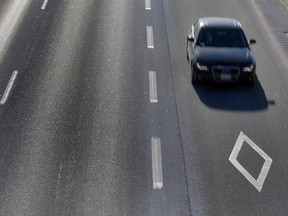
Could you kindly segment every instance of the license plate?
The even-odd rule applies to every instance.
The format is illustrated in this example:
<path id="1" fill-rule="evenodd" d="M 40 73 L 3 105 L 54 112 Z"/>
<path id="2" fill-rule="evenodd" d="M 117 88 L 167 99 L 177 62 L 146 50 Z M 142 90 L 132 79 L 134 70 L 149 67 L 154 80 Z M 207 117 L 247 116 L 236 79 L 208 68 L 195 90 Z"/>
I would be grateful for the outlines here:
<path id="1" fill-rule="evenodd" d="M 231 74 L 229 73 L 224 73 L 220 74 L 220 77 L 222 81 L 230 81 L 231 79 Z"/>

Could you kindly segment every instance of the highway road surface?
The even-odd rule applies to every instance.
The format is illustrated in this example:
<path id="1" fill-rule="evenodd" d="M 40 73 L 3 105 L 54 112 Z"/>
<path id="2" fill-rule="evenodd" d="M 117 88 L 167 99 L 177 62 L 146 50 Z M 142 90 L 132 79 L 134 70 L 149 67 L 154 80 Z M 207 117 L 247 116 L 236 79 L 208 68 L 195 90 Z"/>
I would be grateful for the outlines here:
<path id="1" fill-rule="evenodd" d="M 288 61 L 288 13 L 283 0 L 107 0 L 0 0 L 0 216 L 191 216 L 283 216 L 288 215 Z M 254 86 L 238 85 L 192 85 L 190 67 L 186 59 L 186 37 L 191 26 L 199 17 L 216 16 L 239 19 L 248 38 L 253 38 L 258 41 L 252 48 L 257 64 L 257 80 Z"/>

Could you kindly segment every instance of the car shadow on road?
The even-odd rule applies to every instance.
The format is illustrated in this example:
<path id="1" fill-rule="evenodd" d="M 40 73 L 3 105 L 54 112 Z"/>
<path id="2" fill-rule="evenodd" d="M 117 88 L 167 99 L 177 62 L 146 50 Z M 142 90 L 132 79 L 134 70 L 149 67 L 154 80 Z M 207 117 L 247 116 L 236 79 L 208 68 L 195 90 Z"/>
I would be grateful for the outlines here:
<path id="1" fill-rule="evenodd" d="M 193 86 L 200 99 L 203 103 L 209 107 L 217 109 L 236 111 L 254 111 L 267 109 L 269 105 L 275 105 L 275 101 L 268 101 L 265 94 L 260 82 L 256 77 L 254 85 L 241 84 L 227 84 L 221 85 L 223 84 L 206 83 L 194 84 Z"/>

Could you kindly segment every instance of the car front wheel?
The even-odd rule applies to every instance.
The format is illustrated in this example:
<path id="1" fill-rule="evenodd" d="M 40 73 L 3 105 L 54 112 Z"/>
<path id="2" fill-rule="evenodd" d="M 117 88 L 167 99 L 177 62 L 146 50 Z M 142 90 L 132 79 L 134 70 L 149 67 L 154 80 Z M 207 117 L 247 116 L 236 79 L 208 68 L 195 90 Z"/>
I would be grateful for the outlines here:
<path id="1" fill-rule="evenodd" d="M 252 86 L 255 84 L 255 78 L 256 80 L 255 76 L 257 75 L 254 74 L 250 76 L 248 80 L 248 84 Z"/>
<path id="2" fill-rule="evenodd" d="M 192 84 L 194 84 L 198 82 L 199 82 L 197 74 L 193 69 L 193 64 L 191 64 L 191 74 Z"/>
<path id="3" fill-rule="evenodd" d="M 188 41 L 186 47 L 186 53 L 188 63 L 189 61 L 188 48 Z"/>

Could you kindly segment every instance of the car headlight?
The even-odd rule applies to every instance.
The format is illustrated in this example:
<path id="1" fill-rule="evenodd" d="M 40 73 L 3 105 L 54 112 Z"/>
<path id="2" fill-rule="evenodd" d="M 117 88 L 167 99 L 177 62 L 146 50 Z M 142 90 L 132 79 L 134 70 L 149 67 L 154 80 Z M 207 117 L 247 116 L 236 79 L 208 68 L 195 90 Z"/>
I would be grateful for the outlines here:
<path id="1" fill-rule="evenodd" d="M 243 68 L 243 72 L 252 72 L 253 68 L 254 70 L 254 66 L 252 63 L 251 65 L 244 67 Z"/>
<path id="2" fill-rule="evenodd" d="M 208 67 L 204 65 L 201 65 L 198 63 L 196 64 L 198 69 L 202 71 L 208 71 Z"/>

